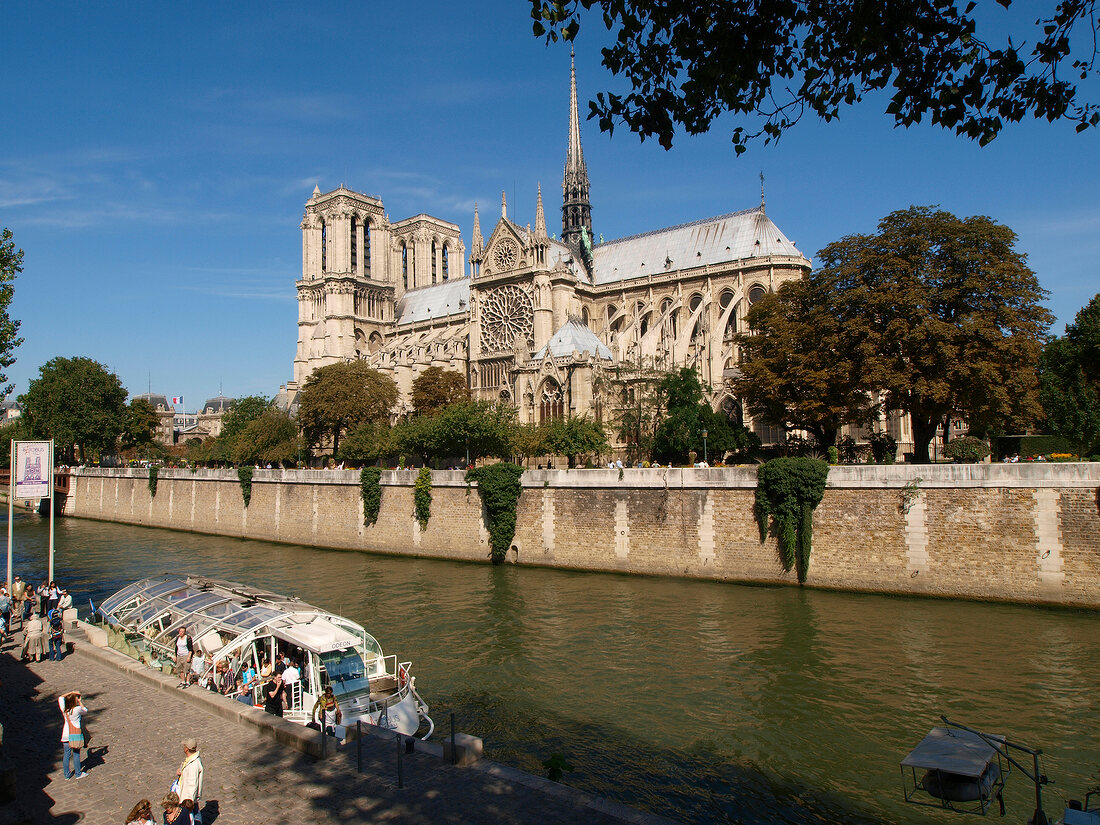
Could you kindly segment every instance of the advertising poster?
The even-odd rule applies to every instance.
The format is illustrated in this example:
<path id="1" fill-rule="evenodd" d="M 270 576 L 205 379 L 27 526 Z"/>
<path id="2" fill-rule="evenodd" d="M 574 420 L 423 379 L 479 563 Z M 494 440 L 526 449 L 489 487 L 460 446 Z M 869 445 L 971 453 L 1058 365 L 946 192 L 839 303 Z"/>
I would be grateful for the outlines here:
<path id="1" fill-rule="evenodd" d="M 14 499 L 37 499 L 50 497 L 52 493 L 53 474 L 52 469 L 51 441 L 21 441 L 16 443 L 15 454 Z"/>

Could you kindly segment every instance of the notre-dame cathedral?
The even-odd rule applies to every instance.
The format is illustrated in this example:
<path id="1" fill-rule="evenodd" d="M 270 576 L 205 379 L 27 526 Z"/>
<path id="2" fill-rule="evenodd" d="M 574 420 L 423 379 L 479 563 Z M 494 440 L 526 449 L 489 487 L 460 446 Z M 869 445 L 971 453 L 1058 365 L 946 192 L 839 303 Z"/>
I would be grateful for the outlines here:
<path id="1" fill-rule="evenodd" d="M 810 271 L 810 262 L 767 216 L 763 199 L 753 208 L 613 240 L 595 239 L 589 181 L 581 144 L 575 68 L 571 72 L 568 143 L 563 177 L 560 239 L 548 232 L 542 192 L 538 187 L 534 227 L 513 223 L 502 195 L 500 216 L 486 239 L 475 205 L 469 249 L 458 225 L 424 214 L 391 222 L 380 199 L 341 187 L 325 194 L 316 187 L 306 204 L 302 227 L 302 278 L 297 284 L 299 310 L 294 382 L 286 387 L 292 397 L 316 367 L 359 357 L 394 378 L 407 403 L 414 378 L 431 365 L 465 374 L 474 397 L 513 404 L 522 423 L 571 414 L 608 420 L 628 392 L 623 377 L 692 366 L 710 388 L 710 404 L 738 416 L 742 413 L 727 384 L 739 360 L 734 335 L 743 330 L 748 306 L 765 294 Z M 754 428 L 766 443 L 779 435 L 758 424 Z"/>

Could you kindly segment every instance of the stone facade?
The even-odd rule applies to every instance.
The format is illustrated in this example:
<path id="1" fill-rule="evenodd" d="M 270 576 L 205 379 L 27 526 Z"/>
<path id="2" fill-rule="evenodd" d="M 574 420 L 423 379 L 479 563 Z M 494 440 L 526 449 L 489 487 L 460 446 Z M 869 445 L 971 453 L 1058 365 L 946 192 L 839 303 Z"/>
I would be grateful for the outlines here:
<path id="1" fill-rule="evenodd" d="M 1100 607 L 1096 582 L 1100 576 L 1100 463 L 1029 465 L 962 465 L 831 467 L 825 497 L 815 512 L 813 548 L 807 584 L 822 588 Z M 380 517 L 375 525 L 365 527 L 357 471 L 255 470 L 250 505 L 246 510 L 235 470 L 161 470 L 155 499 L 149 496 L 146 471 L 74 468 L 66 515 L 322 547 L 487 563 L 490 549 L 479 498 L 458 471 L 433 471 L 431 518 L 423 531 L 413 515 L 414 471 L 384 471 Z M 595 571 L 677 576 L 723 581 L 794 584 L 794 574 L 781 571 L 773 537 L 761 543 L 753 514 L 755 469 L 665 470 L 609 470 L 529 471 L 523 475 L 516 536 L 508 560 L 522 564 Z"/>
<path id="2" fill-rule="evenodd" d="M 458 226 L 424 214 L 391 223 L 380 198 L 341 188 L 325 194 L 315 188 L 301 224 L 303 247 L 302 279 L 297 283 L 299 303 L 298 340 L 293 382 L 280 393 L 282 405 L 292 409 L 296 392 L 316 368 L 343 360 L 362 359 L 396 379 L 406 409 L 413 379 L 431 365 L 463 374 L 476 398 L 513 404 L 522 423 L 569 415 L 609 420 L 627 399 L 627 389 L 602 378 L 651 375 L 685 366 L 694 367 L 709 388 L 711 405 L 741 416 L 728 384 L 739 358 L 733 335 L 744 330 L 744 316 L 753 300 L 810 271 L 809 261 L 766 215 L 764 201 L 750 209 L 606 242 L 594 234 L 589 180 L 581 146 L 575 70 L 570 83 L 569 136 L 562 186 L 562 238 L 548 233 L 541 185 L 536 187 L 535 227 L 514 224 L 502 194 L 500 217 L 485 240 L 475 204 L 469 257 Z M 759 433 L 768 442 L 777 436 L 763 428 Z"/>

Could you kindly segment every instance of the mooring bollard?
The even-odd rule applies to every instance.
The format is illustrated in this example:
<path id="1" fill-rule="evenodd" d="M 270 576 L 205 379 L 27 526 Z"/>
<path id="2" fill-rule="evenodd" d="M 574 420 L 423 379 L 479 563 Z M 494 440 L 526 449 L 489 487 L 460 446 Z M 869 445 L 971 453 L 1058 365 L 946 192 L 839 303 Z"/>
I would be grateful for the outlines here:
<path id="1" fill-rule="evenodd" d="M 403 774 L 403 757 L 402 738 L 399 734 L 395 739 L 397 743 L 397 762 L 398 788 L 401 789 L 404 787 Z"/>
<path id="2" fill-rule="evenodd" d="M 362 752 L 361 748 L 362 736 L 362 721 L 357 719 L 356 724 L 357 735 L 356 739 L 357 759 L 357 773 L 362 773 Z"/>
<path id="3" fill-rule="evenodd" d="M 456 729 L 455 716 L 454 712 L 450 712 L 450 727 L 451 731 L 450 735 L 451 747 L 451 765 L 457 764 L 456 735 Z"/>

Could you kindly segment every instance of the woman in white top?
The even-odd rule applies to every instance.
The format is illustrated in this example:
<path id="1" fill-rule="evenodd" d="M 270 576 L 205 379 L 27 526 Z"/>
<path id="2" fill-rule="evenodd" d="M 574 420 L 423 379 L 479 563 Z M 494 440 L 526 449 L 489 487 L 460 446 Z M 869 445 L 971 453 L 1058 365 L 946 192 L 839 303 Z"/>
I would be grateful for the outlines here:
<path id="1" fill-rule="evenodd" d="M 67 780 L 73 777 L 80 778 L 87 776 L 81 766 L 81 751 L 84 746 L 83 733 L 81 725 L 83 715 L 87 712 L 87 708 L 83 706 L 80 693 L 75 691 L 59 697 L 59 706 L 62 712 L 64 720 L 61 737 L 64 749 L 63 765 L 64 775 Z M 70 768 L 70 757 L 75 757 L 75 769 Z"/>

